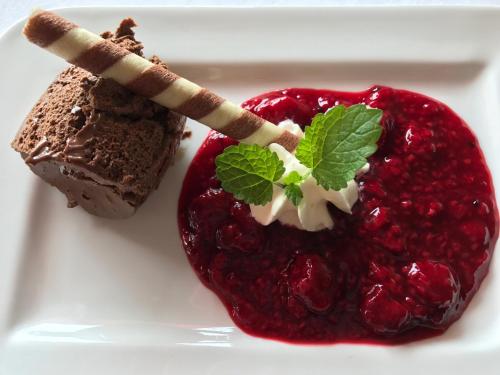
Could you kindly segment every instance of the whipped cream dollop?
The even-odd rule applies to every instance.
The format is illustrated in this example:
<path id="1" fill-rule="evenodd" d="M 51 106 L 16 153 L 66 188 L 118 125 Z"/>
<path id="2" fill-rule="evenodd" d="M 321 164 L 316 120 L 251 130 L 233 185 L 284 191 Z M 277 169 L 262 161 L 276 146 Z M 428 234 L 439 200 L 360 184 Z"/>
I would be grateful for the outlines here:
<path id="1" fill-rule="evenodd" d="M 338 191 L 325 189 L 316 183 L 316 179 L 311 175 L 299 184 L 303 197 L 298 207 L 288 200 L 282 187 L 274 185 L 272 200 L 264 206 L 250 205 L 251 213 L 257 222 L 263 225 L 268 225 L 277 220 L 284 224 L 291 225 L 307 231 L 319 231 L 325 229 L 332 229 L 334 225 L 326 204 L 330 202 L 339 209 L 350 214 L 353 205 L 358 199 L 358 186 L 355 180 L 348 181 L 347 187 Z M 279 144 L 273 143 L 267 147 L 277 154 L 279 159 L 283 161 L 286 170 L 279 183 L 294 170 L 303 176 L 308 173 L 309 169 L 299 162 L 295 156 Z M 299 125 L 290 120 L 285 120 L 277 125 L 300 137 L 305 136 Z M 365 173 L 370 169 L 368 163 L 357 172 L 358 175 Z"/>

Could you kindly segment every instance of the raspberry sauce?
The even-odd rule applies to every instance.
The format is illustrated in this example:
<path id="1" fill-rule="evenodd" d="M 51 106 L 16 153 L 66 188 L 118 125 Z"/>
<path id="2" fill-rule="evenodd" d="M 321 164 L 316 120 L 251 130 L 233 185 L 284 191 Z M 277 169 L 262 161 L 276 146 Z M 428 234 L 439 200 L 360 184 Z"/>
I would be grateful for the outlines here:
<path id="1" fill-rule="evenodd" d="M 296 343 L 367 342 L 393 344 L 411 341 L 441 333 L 462 314 L 487 272 L 498 234 L 498 215 L 491 178 L 477 140 L 464 121 L 445 105 L 428 97 L 408 91 L 376 86 L 366 91 L 354 93 L 307 89 L 290 89 L 270 92 L 246 101 L 243 107 L 274 123 L 289 119 L 303 126 L 308 125 L 314 115 L 338 104 L 348 105 L 362 103 L 384 110 L 382 135 L 377 152 L 369 159 L 370 171 L 359 178 L 360 196 L 350 216 L 329 205 L 335 224 L 334 229 L 317 232 L 307 232 L 276 223 L 263 227 L 251 217 L 248 206 L 222 190 L 215 174 L 214 158 L 234 142 L 218 133 L 211 132 L 193 160 L 185 178 L 178 211 L 180 232 L 189 261 L 202 282 L 219 296 L 237 326 L 249 334 Z"/>

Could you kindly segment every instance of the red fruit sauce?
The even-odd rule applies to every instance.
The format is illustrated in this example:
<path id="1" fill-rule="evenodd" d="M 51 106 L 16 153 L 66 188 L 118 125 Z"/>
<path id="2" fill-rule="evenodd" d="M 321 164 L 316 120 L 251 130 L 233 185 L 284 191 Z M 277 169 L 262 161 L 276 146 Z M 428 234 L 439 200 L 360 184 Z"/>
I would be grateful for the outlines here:
<path id="1" fill-rule="evenodd" d="M 179 223 L 183 244 L 190 262 L 202 282 L 219 296 L 235 323 L 248 334 L 298 343 L 370 342 L 391 344 L 406 342 L 441 333 L 462 314 L 486 274 L 498 234 L 498 215 L 491 178 L 477 140 L 465 123 L 445 105 L 428 97 L 408 91 L 376 86 L 366 91 L 354 93 L 307 89 L 292 89 L 270 92 L 246 101 L 243 107 L 274 123 L 289 119 L 301 125 L 308 125 L 314 115 L 336 105 L 362 103 L 384 110 L 383 131 L 378 150 L 370 159 L 370 171 L 358 179 L 360 196 L 351 216 L 329 206 L 335 225 L 332 231 L 308 232 L 276 223 L 263 227 L 251 217 L 248 206 L 222 190 L 215 174 L 214 158 L 234 141 L 212 131 L 194 159 L 186 175 L 179 203 Z"/>

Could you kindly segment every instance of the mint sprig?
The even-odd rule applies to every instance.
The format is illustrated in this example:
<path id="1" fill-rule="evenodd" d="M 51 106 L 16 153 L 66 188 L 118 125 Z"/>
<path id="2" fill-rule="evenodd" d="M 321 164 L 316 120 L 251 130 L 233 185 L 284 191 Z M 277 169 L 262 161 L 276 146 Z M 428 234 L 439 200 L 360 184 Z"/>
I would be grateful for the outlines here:
<path id="1" fill-rule="evenodd" d="M 293 171 L 283 178 L 284 192 L 287 198 L 296 206 L 298 206 L 303 197 L 302 189 L 301 191 L 300 187 L 300 183 L 304 181 L 304 176 L 301 176 L 297 171 Z"/>
<path id="2" fill-rule="evenodd" d="M 249 204 L 264 205 L 272 200 L 273 189 L 273 185 L 281 178 L 285 171 L 283 163 L 275 153 L 266 148 L 256 145 L 241 144 L 243 143 L 226 148 L 216 159 L 216 173 L 218 178 L 221 182 L 223 189 L 233 194 L 236 198 L 244 201 Z"/>
<path id="3" fill-rule="evenodd" d="M 306 128 L 304 138 L 300 141 L 295 154 L 296 158 L 310 170 L 304 177 L 294 170 L 282 179 L 285 172 L 284 164 L 275 152 L 261 146 L 241 144 L 228 147 L 216 159 L 216 173 L 224 189 L 249 204 L 264 205 L 272 200 L 274 184 L 283 188 L 286 196 L 297 207 L 304 196 L 300 184 L 311 174 L 324 189 L 340 190 L 346 187 L 348 182 L 354 178 L 357 171 L 364 166 L 368 159 L 377 149 L 377 142 L 380 137 L 382 129 L 380 125 L 382 110 L 370 108 L 360 104 L 347 107 L 338 105 L 324 114 L 318 114 L 314 117 L 310 126 Z"/>
<path id="4" fill-rule="evenodd" d="M 364 105 L 358 104 L 347 108 L 340 104 L 324 114 L 317 114 L 313 119 L 311 126 L 306 128 L 304 137 L 299 144 L 296 151 L 296 158 L 304 165 L 312 170 L 312 175 L 324 189 L 339 190 L 346 187 L 348 181 L 354 179 L 356 171 L 366 164 L 367 160 L 377 149 L 376 143 L 380 137 L 382 129 L 379 124 L 382 117 L 382 110 L 369 108 Z"/>

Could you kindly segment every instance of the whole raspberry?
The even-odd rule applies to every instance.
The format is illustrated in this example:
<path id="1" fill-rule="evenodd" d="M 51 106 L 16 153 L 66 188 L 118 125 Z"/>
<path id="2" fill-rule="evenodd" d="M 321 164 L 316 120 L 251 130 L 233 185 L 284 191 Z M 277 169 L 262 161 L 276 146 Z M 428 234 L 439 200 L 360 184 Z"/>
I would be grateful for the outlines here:
<path id="1" fill-rule="evenodd" d="M 298 255 L 290 267 L 289 279 L 291 290 L 294 295 L 305 304 L 308 309 L 315 312 L 323 312 L 329 309 L 332 305 L 334 301 L 334 282 L 333 273 L 325 262 L 324 259 L 317 255 Z"/>
<path id="2" fill-rule="evenodd" d="M 443 263 L 431 261 L 421 261 L 412 263 L 406 268 L 408 284 L 414 288 L 420 299 L 424 303 L 441 308 L 448 308 L 454 305 L 458 297 L 459 286 L 452 273 L 449 267 Z"/>
<path id="3" fill-rule="evenodd" d="M 361 307 L 361 314 L 364 321 L 373 331 L 379 334 L 393 334 L 401 331 L 409 321 L 411 316 L 407 308 L 402 304 L 393 298 L 389 292 L 380 284 L 375 284 L 365 295 Z"/>

